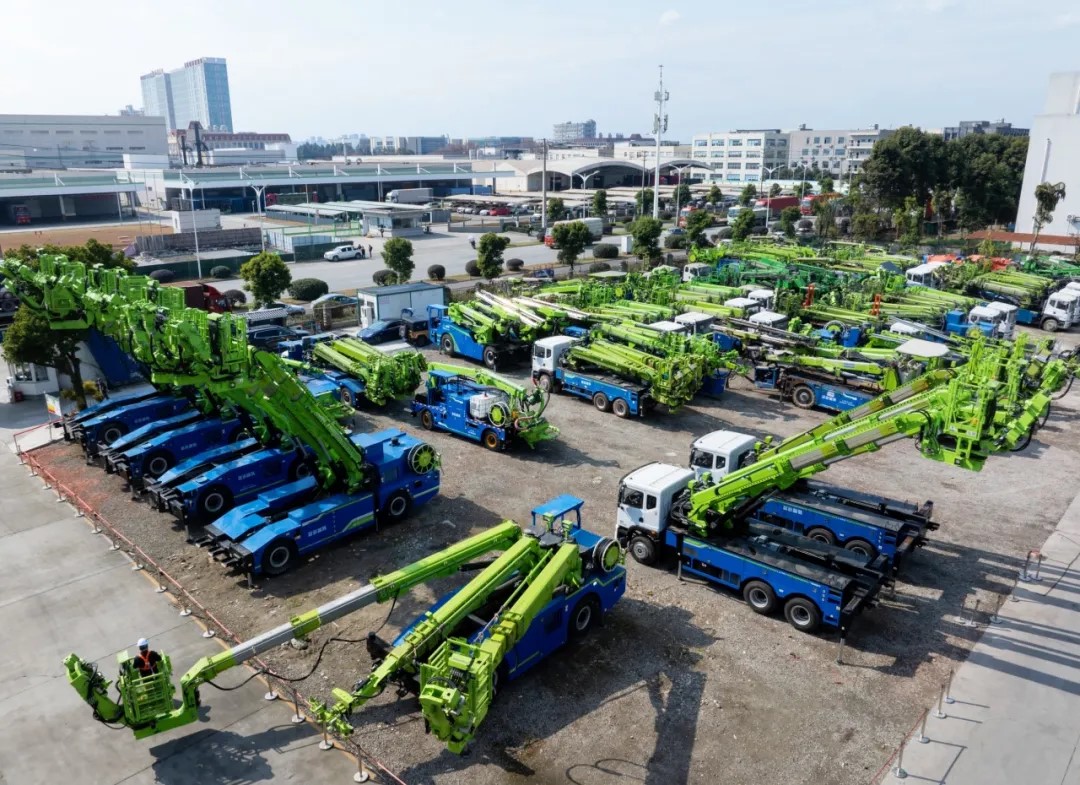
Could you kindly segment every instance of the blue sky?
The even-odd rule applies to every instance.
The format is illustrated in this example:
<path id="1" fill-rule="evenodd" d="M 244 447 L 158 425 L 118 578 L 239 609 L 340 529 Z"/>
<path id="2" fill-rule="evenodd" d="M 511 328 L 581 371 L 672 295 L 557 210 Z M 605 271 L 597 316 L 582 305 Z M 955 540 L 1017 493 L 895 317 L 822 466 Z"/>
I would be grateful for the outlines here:
<path id="1" fill-rule="evenodd" d="M 1073 0 L 844 0 L 748 2 L 571 2 L 564 0 L 530 3 L 328 0 L 311 3 L 277 0 L 186 0 L 182 4 L 123 0 L 95 3 L 55 0 L 45 3 L 9 3 L 3 15 L 5 34 L 0 51 L 0 111 L 7 113 L 113 113 L 126 103 L 140 105 L 139 75 L 158 67 L 173 68 L 203 55 L 228 58 L 235 130 L 289 132 L 296 138 L 357 132 L 376 134 L 549 134 L 553 122 L 593 118 L 601 132 L 646 132 L 650 129 L 658 64 L 663 63 L 671 99 L 669 136 L 687 139 L 695 133 L 739 127 L 797 127 L 801 122 L 820 129 L 905 124 L 939 127 L 964 119 L 1006 119 L 1025 127 L 1041 109 L 1049 72 L 1080 69 L 1080 5 Z"/>

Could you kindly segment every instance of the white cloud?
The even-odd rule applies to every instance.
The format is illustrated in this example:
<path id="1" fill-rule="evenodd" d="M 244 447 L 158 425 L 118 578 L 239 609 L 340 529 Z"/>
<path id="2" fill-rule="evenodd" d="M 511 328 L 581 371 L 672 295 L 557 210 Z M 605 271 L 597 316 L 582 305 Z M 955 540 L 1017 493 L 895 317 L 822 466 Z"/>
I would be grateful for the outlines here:
<path id="1" fill-rule="evenodd" d="M 1061 14 L 1056 17 L 1054 21 L 1054 27 L 1060 29 L 1080 25 L 1080 11 L 1070 11 Z"/>
<path id="2" fill-rule="evenodd" d="M 662 14 L 660 18 L 660 24 L 667 26 L 673 25 L 681 19 L 681 15 L 677 10 L 669 9 Z"/>

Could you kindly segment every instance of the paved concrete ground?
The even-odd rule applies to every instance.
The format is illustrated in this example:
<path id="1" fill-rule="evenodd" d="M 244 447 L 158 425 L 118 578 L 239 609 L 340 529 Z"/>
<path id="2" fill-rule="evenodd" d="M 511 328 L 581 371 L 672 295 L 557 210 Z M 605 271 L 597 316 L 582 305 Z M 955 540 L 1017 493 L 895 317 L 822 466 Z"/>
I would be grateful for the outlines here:
<path id="1" fill-rule="evenodd" d="M 351 782 L 355 764 L 339 752 L 321 752 L 317 746 L 320 739 L 311 726 L 290 724 L 291 705 L 263 701 L 264 685 L 256 679 L 233 693 L 204 688 L 202 722 L 140 742 L 125 729 L 113 730 L 92 720 L 91 711 L 68 686 L 60 660 L 71 651 L 96 662 L 110 679 L 115 673 L 117 649 L 146 635 L 157 649 L 169 653 L 179 673 L 202 656 L 221 651 L 219 642 L 203 639 L 195 622 L 178 616 L 176 609 L 153 589 L 120 552 L 110 552 L 103 537 L 93 535 L 67 504 L 58 504 L 6 449 L 0 451 L 0 627 L 4 631 L 0 676 L 0 785 L 37 785 L 46 783 L 206 785 L 210 783 L 307 782 Z M 220 676 L 219 684 L 239 684 L 250 672 L 243 669 Z"/>
<path id="2" fill-rule="evenodd" d="M 946 718 L 929 717 L 924 744 L 914 739 L 906 746 L 902 763 L 908 780 L 955 785 L 984 785 L 988 783 L 1023 783 L 1027 785 L 1066 785 L 1080 782 L 1080 496 L 1076 497 L 1042 549 L 1041 581 L 1019 583 L 1000 611 L 1001 624 L 989 624 L 983 636 L 955 676 L 950 692 L 956 703 L 943 705 Z M 883 782 L 898 781 L 895 762 Z"/>

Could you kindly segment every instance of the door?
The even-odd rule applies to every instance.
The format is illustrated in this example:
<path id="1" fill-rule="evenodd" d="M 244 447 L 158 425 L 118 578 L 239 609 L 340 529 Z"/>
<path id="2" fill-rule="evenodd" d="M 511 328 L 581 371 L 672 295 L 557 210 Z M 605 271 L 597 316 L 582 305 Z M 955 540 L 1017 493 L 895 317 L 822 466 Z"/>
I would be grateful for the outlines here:
<path id="1" fill-rule="evenodd" d="M 646 494 L 642 491 L 623 486 L 620 488 L 619 503 L 617 514 L 617 525 L 619 529 L 647 528 L 651 531 L 659 531 L 657 526 L 648 527 L 646 516 Z M 655 495 L 653 498 L 655 507 Z"/>

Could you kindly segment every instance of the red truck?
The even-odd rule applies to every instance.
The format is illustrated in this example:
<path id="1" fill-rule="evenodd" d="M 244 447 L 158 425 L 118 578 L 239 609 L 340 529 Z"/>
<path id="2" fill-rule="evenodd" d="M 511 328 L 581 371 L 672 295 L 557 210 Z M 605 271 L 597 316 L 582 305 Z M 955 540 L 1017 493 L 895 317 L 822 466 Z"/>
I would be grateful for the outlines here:
<path id="1" fill-rule="evenodd" d="M 768 197 L 757 200 L 755 207 L 765 208 L 778 218 L 781 211 L 788 207 L 799 207 L 800 203 L 800 197 L 794 196 L 784 196 Z"/>
<path id="2" fill-rule="evenodd" d="M 31 215 L 27 206 L 22 204 L 13 204 L 8 207 L 9 216 L 13 223 L 17 225 L 29 225 L 31 222 Z"/>
<path id="3" fill-rule="evenodd" d="M 803 198 L 800 203 L 800 213 L 803 215 L 813 215 L 813 204 L 817 201 L 822 200 L 826 201 L 842 196 L 838 193 L 822 193 L 824 194 L 810 195 Z"/>
<path id="4" fill-rule="evenodd" d="M 194 283 L 196 284 L 183 284 L 178 287 L 185 291 L 185 306 L 195 308 L 215 313 L 225 313 L 231 311 L 231 304 L 224 294 L 209 284 Z"/>

